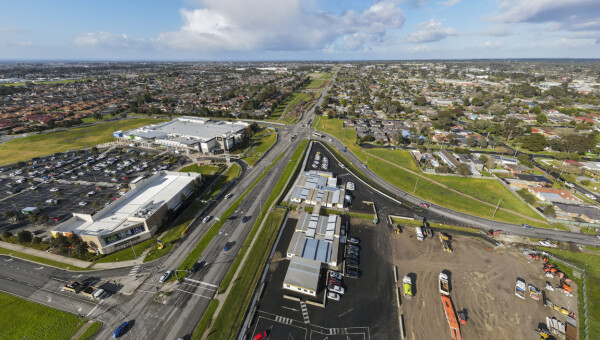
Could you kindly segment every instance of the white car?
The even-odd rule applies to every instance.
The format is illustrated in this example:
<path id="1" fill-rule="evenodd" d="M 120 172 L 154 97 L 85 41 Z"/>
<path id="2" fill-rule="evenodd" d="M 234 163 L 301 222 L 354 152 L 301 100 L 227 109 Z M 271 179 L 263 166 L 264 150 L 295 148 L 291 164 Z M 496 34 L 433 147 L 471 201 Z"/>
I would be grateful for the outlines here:
<path id="1" fill-rule="evenodd" d="M 336 293 L 330 291 L 329 293 L 328 291 L 327 298 L 331 300 L 338 301 L 340 300 L 340 295 Z"/>
<path id="2" fill-rule="evenodd" d="M 208 215 L 210 216 L 205 216 L 207 217 L 203 218 L 202 222 L 205 223 L 206 223 L 211 220 L 212 216 Z"/>
<path id="3" fill-rule="evenodd" d="M 329 274 L 330 277 L 335 278 L 339 280 L 343 280 L 341 279 L 343 278 L 341 273 L 336 271 L 330 271 Z"/>
<path id="4" fill-rule="evenodd" d="M 88 203 L 84 201 L 82 201 L 77 204 L 80 206 L 86 206 Z"/>
<path id="5" fill-rule="evenodd" d="M 61 189 L 54 187 L 56 188 L 52 188 L 51 187 L 50 192 L 56 192 L 60 190 Z"/>
<path id="6" fill-rule="evenodd" d="M 95 191 L 91 191 L 86 194 L 89 196 L 91 196 L 96 194 L 96 192 Z"/>
<path id="7" fill-rule="evenodd" d="M 160 277 L 159 282 L 163 283 L 170 277 L 172 273 L 171 271 L 168 271 L 166 272 Z"/>
<path id="8" fill-rule="evenodd" d="M 593 200 L 596 200 L 596 196 L 592 194 L 586 194 L 584 195 Z"/>
<path id="9" fill-rule="evenodd" d="M 556 244 L 553 243 L 549 241 L 545 240 L 541 240 L 539 241 L 540 245 L 548 247 L 557 247 Z"/>
<path id="10" fill-rule="evenodd" d="M 336 285 L 331 284 L 329 285 L 328 286 L 328 290 L 331 292 L 337 293 L 338 294 L 343 295 L 345 290 L 344 289 L 343 287 Z"/>
<path id="11" fill-rule="evenodd" d="M 225 199 L 228 199 L 232 197 L 234 195 L 232 194 L 227 194 L 225 197 Z"/>

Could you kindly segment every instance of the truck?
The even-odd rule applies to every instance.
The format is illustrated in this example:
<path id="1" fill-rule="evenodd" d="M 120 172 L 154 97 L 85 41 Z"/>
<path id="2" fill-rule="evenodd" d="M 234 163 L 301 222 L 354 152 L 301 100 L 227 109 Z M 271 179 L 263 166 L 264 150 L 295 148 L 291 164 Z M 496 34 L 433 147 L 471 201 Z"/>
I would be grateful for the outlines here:
<path id="1" fill-rule="evenodd" d="M 415 231 L 416 229 L 417 240 L 422 241 L 424 240 L 424 235 L 421 227 L 416 227 Z"/>
<path id="2" fill-rule="evenodd" d="M 522 299 L 526 299 L 525 298 L 526 282 L 519 278 L 518 278 L 516 282 L 515 289 L 515 295 L 520 298 Z"/>
<path id="3" fill-rule="evenodd" d="M 408 276 L 404 276 L 403 279 L 404 294 L 406 298 L 411 299 L 412 299 L 413 295 L 412 286 L 412 281 L 410 277 Z"/>
<path id="4" fill-rule="evenodd" d="M 441 294 L 445 295 L 449 295 L 450 293 L 449 286 L 449 282 L 448 275 L 442 272 L 442 273 L 439 274 L 439 290 Z"/>

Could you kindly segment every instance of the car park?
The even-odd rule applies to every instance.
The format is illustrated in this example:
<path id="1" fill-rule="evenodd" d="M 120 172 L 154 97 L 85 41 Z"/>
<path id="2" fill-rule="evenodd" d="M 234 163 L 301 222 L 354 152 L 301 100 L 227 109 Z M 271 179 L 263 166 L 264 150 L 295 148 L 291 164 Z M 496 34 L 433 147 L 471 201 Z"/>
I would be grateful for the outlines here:
<path id="1" fill-rule="evenodd" d="M 328 290 L 328 291 L 333 292 L 338 294 L 343 295 L 345 291 L 344 288 L 338 285 L 331 285 L 331 284 L 327 286 Z"/>
<path id="2" fill-rule="evenodd" d="M 172 274 L 172 271 L 168 271 L 166 272 L 160 277 L 159 282 L 162 283 L 163 283 L 169 279 Z"/>
<path id="3" fill-rule="evenodd" d="M 331 292 L 331 291 L 327 293 L 327 298 L 331 300 L 338 301 L 340 300 L 340 295 L 334 292 Z"/>

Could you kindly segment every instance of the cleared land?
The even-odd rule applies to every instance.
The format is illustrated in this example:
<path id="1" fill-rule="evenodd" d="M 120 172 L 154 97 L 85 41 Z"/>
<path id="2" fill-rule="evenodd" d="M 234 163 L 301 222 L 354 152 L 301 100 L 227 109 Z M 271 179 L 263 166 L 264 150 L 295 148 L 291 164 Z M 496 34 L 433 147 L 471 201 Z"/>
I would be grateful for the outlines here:
<path id="1" fill-rule="evenodd" d="M 501 207 L 521 214 L 539 221 L 532 221 L 500 209 L 495 216 L 496 220 L 511 222 L 526 220 L 528 224 L 549 228 L 548 224 L 542 221 L 542 217 L 523 203 L 507 189 L 495 180 L 429 175 L 423 174 L 419 176 L 403 169 L 393 166 L 393 164 L 420 174 L 419 170 L 408 152 L 404 150 L 390 150 L 372 149 L 368 151 L 353 144 L 356 139 L 356 131 L 351 128 L 342 128 L 342 121 L 337 119 L 326 119 L 320 118 L 316 124 L 318 129 L 333 135 L 345 143 L 349 150 L 364 162 L 368 162 L 369 168 L 390 183 L 402 190 L 413 193 L 418 177 L 419 181 L 415 195 L 431 202 L 459 211 L 487 218 L 491 218 L 498 200 L 502 199 Z M 450 189 L 458 190 L 465 195 L 455 192 Z M 476 199 L 470 198 L 464 195 L 470 196 Z M 485 201 L 486 204 L 477 200 Z"/>
<path id="2" fill-rule="evenodd" d="M 154 123 L 163 122 L 167 120 L 162 119 L 140 118 L 103 123 L 87 127 L 74 128 L 63 131 L 48 133 L 37 134 L 9 141 L 0 145 L 0 166 L 27 160 L 38 157 L 80 148 L 91 147 L 96 145 L 114 140 L 112 133 L 118 130 L 126 130 Z"/>
<path id="3" fill-rule="evenodd" d="M 301 111 L 301 107 L 308 107 L 309 105 L 308 103 L 313 100 L 314 94 L 305 93 L 301 92 L 296 92 L 291 96 L 292 99 L 286 107 L 279 121 L 290 124 L 297 122 L 300 116 Z"/>
<path id="4" fill-rule="evenodd" d="M 64 312 L 22 299 L 8 294 L 0 293 L 0 306 L 2 320 L 0 330 L 0 339 L 38 339 L 42 340 L 51 339 L 69 339 L 83 325 L 76 315 Z"/>
<path id="5" fill-rule="evenodd" d="M 548 315 L 564 322 L 564 316 L 559 312 L 543 306 L 542 301 L 532 300 L 527 292 L 524 300 L 516 297 L 514 292 L 516 279 L 519 277 L 542 290 L 545 282 L 550 281 L 554 286 L 558 285 L 558 278 L 549 279 L 545 277 L 540 262 L 531 262 L 516 248 L 507 249 L 502 247 L 492 253 L 488 249 L 492 244 L 481 239 L 474 237 L 452 235 L 453 253 L 444 253 L 436 235 L 423 241 L 417 241 L 413 228 L 406 228 L 402 234 L 392 235 L 393 261 L 398 269 L 398 276 L 410 275 L 413 279 L 415 296 L 411 301 L 401 296 L 400 310 L 404 317 L 407 339 L 445 339 L 450 337 L 448 324 L 441 301 L 438 289 L 438 274 L 446 270 L 450 275 L 451 290 L 450 295 L 456 311 L 466 310 L 469 318 L 467 325 L 460 327 L 464 339 L 530 339 L 533 331 Z M 546 296 L 556 304 L 569 310 L 577 311 L 577 299 L 557 291 L 546 291 Z"/>

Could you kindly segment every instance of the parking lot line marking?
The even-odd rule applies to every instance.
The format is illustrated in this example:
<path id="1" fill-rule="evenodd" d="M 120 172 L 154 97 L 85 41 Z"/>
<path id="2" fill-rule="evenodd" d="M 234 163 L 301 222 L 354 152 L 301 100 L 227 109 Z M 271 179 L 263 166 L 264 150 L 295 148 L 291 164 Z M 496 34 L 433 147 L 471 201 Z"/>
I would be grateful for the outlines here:
<path id="1" fill-rule="evenodd" d="M 296 311 L 297 313 L 298 309 L 297 309 L 285 306 L 283 306 L 281 307 L 289 310 Z"/>
<path id="2" fill-rule="evenodd" d="M 99 306 L 99 304 L 95 306 L 86 316 L 87 317 L 89 317 Z"/>
<path id="3" fill-rule="evenodd" d="M 341 317 L 346 314 L 352 311 L 354 309 L 352 308 L 351 308 L 345 312 L 341 314 L 339 314 L 339 317 Z"/>

